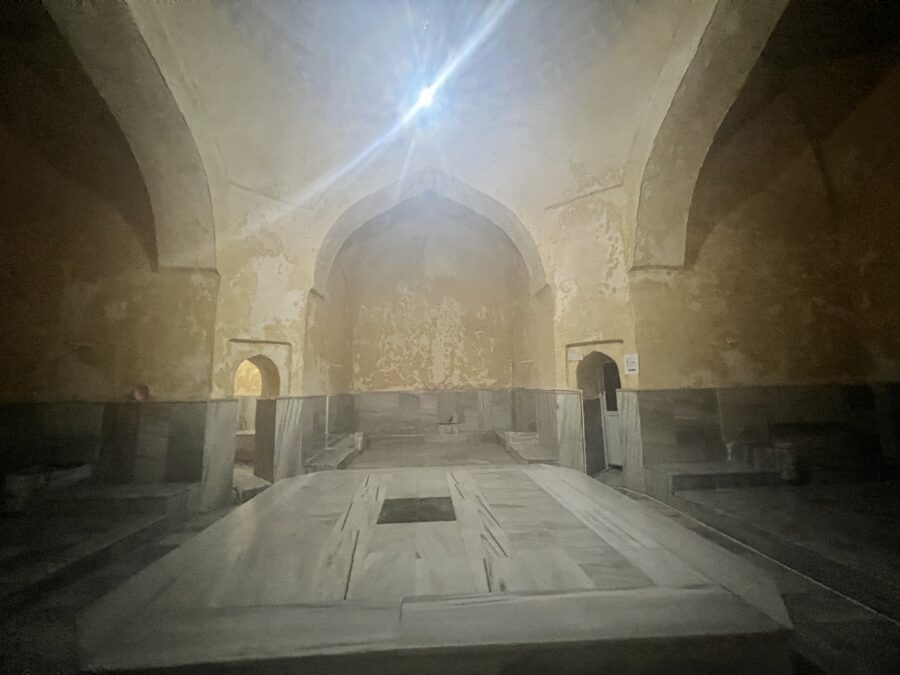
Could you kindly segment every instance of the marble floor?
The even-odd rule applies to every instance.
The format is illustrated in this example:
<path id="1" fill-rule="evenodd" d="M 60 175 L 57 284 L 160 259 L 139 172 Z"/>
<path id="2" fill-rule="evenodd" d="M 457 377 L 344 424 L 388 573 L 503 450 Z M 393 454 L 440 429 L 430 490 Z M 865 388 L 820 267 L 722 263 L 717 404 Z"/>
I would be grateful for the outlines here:
<path id="1" fill-rule="evenodd" d="M 900 564 L 900 483 L 893 480 L 880 482 L 828 483 L 796 486 L 788 485 L 678 491 L 676 499 L 702 518 L 709 518 L 726 531 L 784 560 L 824 583 L 900 622 L 900 584 L 896 572 Z"/>
<path id="2" fill-rule="evenodd" d="M 420 436 L 394 437 L 373 438 L 368 441 L 365 448 L 351 463 L 348 468 L 355 469 L 430 466 L 497 465 L 514 464 L 518 461 L 499 443 L 468 440 L 461 442 L 424 442 Z"/>
<path id="3" fill-rule="evenodd" d="M 701 668 L 707 672 L 786 672 L 790 668 L 787 645 L 792 626 L 773 582 L 757 568 L 663 516 L 580 473 L 552 466 L 519 465 L 325 471 L 280 482 L 135 576 L 86 611 L 79 620 L 83 667 L 114 670 L 186 666 L 214 670 L 227 666 L 266 669 L 303 666 L 326 672 L 502 671 L 510 668 L 525 672 L 614 670 L 636 672 Z"/>
<path id="4" fill-rule="evenodd" d="M 768 574 L 774 581 L 787 608 L 795 629 L 792 645 L 796 673 L 838 673 L 842 675 L 900 672 L 900 623 L 760 552 L 686 514 L 646 496 L 625 490 L 627 495 L 684 527 L 729 550 Z M 859 493 L 861 486 L 831 486 L 837 494 Z M 878 503 L 874 510 L 881 510 L 887 496 L 878 497 L 870 494 L 862 501 Z M 808 486 L 810 494 L 819 494 L 827 486 Z M 830 534 L 821 529 L 824 539 Z"/>

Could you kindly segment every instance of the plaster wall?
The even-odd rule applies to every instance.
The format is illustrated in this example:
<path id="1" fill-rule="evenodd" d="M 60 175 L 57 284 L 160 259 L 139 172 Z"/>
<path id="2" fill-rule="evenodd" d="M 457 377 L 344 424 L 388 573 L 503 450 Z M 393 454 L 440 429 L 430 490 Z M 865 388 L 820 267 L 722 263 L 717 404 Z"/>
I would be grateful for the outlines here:
<path id="1" fill-rule="evenodd" d="M 697 182 L 688 230 L 684 270 L 639 270 L 631 274 L 641 366 L 640 389 L 773 384 L 821 384 L 837 382 L 895 381 L 898 375 L 898 315 L 898 247 L 895 242 L 898 206 L 895 188 L 900 164 L 891 157 L 900 140 L 893 121 L 900 110 L 900 72 L 895 68 L 882 75 L 884 54 L 868 54 L 786 69 L 761 60 L 720 131 Z"/>
<path id="2" fill-rule="evenodd" d="M 838 273 L 846 262 L 839 253 L 838 232 L 815 153 L 788 100 L 780 98 L 767 102 L 762 111 L 724 142 L 715 143 L 698 180 L 688 234 L 688 267 L 680 270 L 640 270 L 632 273 L 632 292 L 635 304 L 637 340 L 641 359 L 640 387 L 657 389 L 752 384 L 780 384 L 851 379 L 856 375 L 857 355 L 851 310 Z"/>
<path id="3" fill-rule="evenodd" d="M 215 223 L 215 272 L 151 271 L 138 281 L 114 271 L 131 259 L 128 245 L 95 283 L 129 291 L 129 298 L 149 305 L 122 328 L 108 331 L 129 355 L 101 366 L 94 392 L 113 390 L 136 375 L 129 359 L 152 363 L 167 396 L 230 396 L 235 368 L 245 357 L 264 352 L 279 368 L 282 396 L 366 389 L 487 386 L 573 387 L 569 344 L 614 344 L 625 388 L 699 387 L 897 378 L 896 248 L 889 245 L 896 221 L 895 166 L 882 157 L 889 133 L 897 99 L 881 87 L 855 112 L 822 133 L 811 133 L 812 90 L 828 91 L 827 80 L 796 76 L 787 92 L 759 66 L 717 136 L 692 195 L 684 269 L 632 269 L 640 174 L 662 123 L 673 139 L 707 137 L 720 118 L 713 114 L 700 135 L 690 111 L 711 90 L 724 111 L 785 3 L 767 0 L 765 17 L 737 2 L 674 0 L 573 3 L 560 13 L 555 2 L 513 3 L 445 84 L 434 105 L 396 133 L 389 131 L 441 64 L 490 18 L 491 3 L 413 4 L 410 15 L 385 6 L 374 22 L 371 2 L 277 3 L 250 10 L 240 1 L 129 5 L 129 20 L 143 39 L 183 116 L 204 166 Z M 518 225 L 516 245 L 547 285 L 536 289 L 534 273 L 520 285 L 531 292 L 504 304 L 496 282 L 476 296 L 423 273 L 407 297 L 383 278 L 358 292 L 357 266 L 331 275 L 327 290 L 316 287 L 316 270 L 336 223 L 370 196 L 403 189 L 405 180 L 437 170 L 458 190 L 501 206 Z M 378 251 L 388 266 L 411 270 L 418 255 L 435 270 L 452 258 L 479 259 L 462 239 L 450 242 L 454 255 L 436 256 L 405 243 Z M 620 356 L 635 350 L 641 355 L 641 375 L 625 375 Z M 131 324 L 164 336 L 159 359 Z M 152 262 L 156 238 L 126 218 Z M 473 314 L 439 305 L 446 298 L 482 304 Z M 400 333 L 429 343 L 419 350 L 391 341 Z M 87 32 L 91 5 L 75 11 Z M 174 305 L 179 321 L 157 319 Z M 129 200 L 108 200 L 122 214 Z M 76 370 L 62 379 L 93 378 Z M 681 210 L 672 230 L 683 233 Z"/>
<path id="4" fill-rule="evenodd" d="M 0 333 L 0 400 L 123 400 L 137 382 L 149 385 L 152 395 L 163 400 L 208 398 L 213 324 L 218 277 L 214 271 L 173 267 L 158 269 L 157 233 L 158 215 L 146 187 L 146 181 L 118 122 L 40 2 L 23 2 L 4 9 L 4 24 L 11 28 L 0 36 L 0 90 L 0 209 L 0 292 L 3 306 Z"/>
<path id="5" fill-rule="evenodd" d="M 900 183 L 900 162 L 895 159 L 878 167 L 877 172 L 858 208 L 843 218 L 841 224 L 857 245 L 853 279 L 858 285 L 858 294 L 854 297 L 859 340 L 865 352 L 866 377 L 871 381 L 900 382 L 900 273 L 900 247 L 897 243 L 897 234 L 900 230 L 900 194 L 896 188 Z"/>
<path id="6" fill-rule="evenodd" d="M 560 13 L 553 2 L 514 3 L 514 8 L 447 83 L 434 107 L 397 135 L 384 135 L 410 103 L 419 83 L 439 68 L 449 46 L 460 45 L 477 30 L 485 4 L 476 2 L 416 8 L 429 22 L 411 26 L 407 15 L 385 8 L 373 24 L 371 3 L 272 5 L 249 13 L 241 2 L 175 3 L 155 12 L 154 30 L 165 34 L 171 53 L 164 58 L 179 62 L 210 136 L 216 140 L 229 178 L 227 222 L 217 223 L 216 248 L 222 283 L 217 318 L 214 393 L 226 395 L 231 375 L 227 344 L 234 338 L 287 342 L 295 349 L 289 386 L 291 394 L 320 392 L 343 374 L 302 371 L 317 357 L 301 354 L 315 336 L 307 335 L 308 315 L 321 313 L 320 300 L 310 293 L 315 262 L 328 231 L 349 207 L 400 179 L 435 166 L 512 210 L 536 243 L 549 285 L 523 312 L 539 319 L 524 321 L 522 352 L 535 353 L 538 345 L 551 349 L 546 356 L 525 358 L 515 365 L 513 379 L 520 386 L 565 386 L 564 343 L 610 337 L 634 344 L 627 290 L 626 235 L 630 231 L 623 174 L 639 124 L 671 48 L 679 26 L 694 3 L 678 1 L 636 3 L 575 3 Z M 349 49 L 366 58 L 346 59 Z"/>
<path id="7" fill-rule="evenodd" d="M 851 292 L 851 304 L 861 351 L 860 368 L 869 381 L 896 382 L 900 379 L 900 248 L 897 242 L 897 233 L 900 229 L 900 195 L 897 190 L 900 179 L 900 129 L 896 123 L 900 112 L 900 66 L 895 65 L 821 142 L 820 155 L 835 198 L 838 223 L 848 262 L 841 278 Z M 868 58 L 871 65 L 856 75 L 857 83 L 848 77 L 848 67 L 859 65 L 857 59 L 841 68 L 835 67 L 814 80 L 821 89 L 833 87 L 835 80 L 863 87 L 867 84 L 864 77 L 886 60 L 893 64 L 899 49 L 895 46 Z"/>
<path id="8" fill-rule="evenodd" d="M 521 306 L 528 303 L 528 279 L 519 253 L 505 234 L 489 221 L 455 203 L 427 193 L 402 204 L 365 225 L 353 235 L 339 255 L 331 277 L 338 287 L 327 293 L 336 314 L 342 310 L 337 300 L 343 293 L 345 323 L 334 324 L 335 332 L 325 341 L 337 343 L 348 326 L 351 337 L 350 351 L 343 365 L 350 370 L 352 390 L 428 389 L 510 387 L 514 342 Z"/>
<path id="9" fill-rule="evenodd" d="M 0 388 L 1 400 L 104 400 L 124 398 L 136 383 L 146 383 L 155 397 L 163 399 L 208 398 L 213 324 L 218 277 L 214 272 L 182 269 L 154 270 L 143 241 L 117 205 L 48 164 L 34 147 L 0 125 L 0 177 L 0 222 L 4 222 L 0 252 L 0 287 L 4 296 L 3 329 L 0 333 L 0 370 L 5 373 Z M 102 152 L 80 145 L 76 162 L 92 163 L 102 157 Z M 112 175 L 122 168 L 113 162 L 101 166 Z M 140 182 L 129 197 L 140 200 Z M 113 144 L 115 137 L 102 139 Z"/>

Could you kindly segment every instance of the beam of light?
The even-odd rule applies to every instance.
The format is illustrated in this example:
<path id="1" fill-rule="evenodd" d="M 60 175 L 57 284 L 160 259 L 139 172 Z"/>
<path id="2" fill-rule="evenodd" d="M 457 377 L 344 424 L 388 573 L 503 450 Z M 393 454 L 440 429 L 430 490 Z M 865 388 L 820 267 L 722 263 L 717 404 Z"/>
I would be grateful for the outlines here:
<path id="1" fill-rule="evenodd" d="M 496 29 L 498 25 L 518 0 L 499 0 L 488 7 L 482 18 L 482 24 L 466 41 L 458 51 L 449 58 L 438 72 L 431 84 L 421 90 L 416 101 L 396 123 L 351 159 L 329 171 L 293 195 L 289 201 L 297 206 L 302 206 L 312 199 L 322 194 L 337 181 L 348 174 L 391 143 L 412 121 L 421 111 L 431 105 L 439 91 L 451 77 Z"/>
<path id="2" fill-rule="evenodd" d="M 482 25 L 463 45 L 457 53 L 450 57 L 439 71 L 430 85 L 422 90 L 417 101 L 401 119 L 400 124 L 401 128 L 407 124 L 424 108 L 429 106 L 438 92 L 469 57 L 472 53 L 476 51 L 494 31 L 500 21 L 518 0 L 502 0 L 489 7 L 485 14 Z"/>

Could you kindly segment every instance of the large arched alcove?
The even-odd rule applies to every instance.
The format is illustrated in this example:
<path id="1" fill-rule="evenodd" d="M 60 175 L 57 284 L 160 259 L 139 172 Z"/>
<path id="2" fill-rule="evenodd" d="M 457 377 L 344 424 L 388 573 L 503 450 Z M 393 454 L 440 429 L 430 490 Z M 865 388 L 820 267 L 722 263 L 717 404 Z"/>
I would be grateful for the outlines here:
<path id="1" fill-rule="evenodd" d="M 717 0 L 695 3 L 673 37 L 672 55 L 661 74 L 633 145 L 633 164 L 640 168 L 633 261 L 634 268 L 681 267 L 684 263 L 687 220 L 697 179 L 717 130 L 733 104 L 789 0 L 760 0 L 751 4 L 740 0 Z"/>
<path id="2" fill-rule="evenodd" d="M 179 89 L 179 80 L 171 70 L 169 49 L 148 37 L 159 34 L 153 3 L 116 2 L 103 4 L 102 9 L 89 3 L 46 0 L 44 4 L 117 121 L 141 170 L 152 209 L 155 228 L 155 247 L 159 268 L 216 269 L 215 226 L 216 217 L 221 219 L 226 211 L 227 188 L 214 145 L 196 133 L 203 125 L 190 126 L 193 110 L 190 97 Z"/>
<path id="3" fill-rule="evenodd" d="M 304 372 L 306 391 L 414 390 L 513 387 L 531 374 L 533 361 L 552 359 L 552 344 L 541 344 L 541 354 L 532 354 L 536 324 L 552 322 L 552 308 L 535 311 L 527 266 L 517 246 L 497 224 L 454 200 L 427 190 L 376 216 L 352 232 L 331 263 L 328 276 L 308 317 Z"/>
<path id="4" fill-rule="evenodd" d="M 526 227 L 513 212 L 494 199 L 468 184 L 434 168 L 426 168 L 408 175 L 399 180 L 365 196 L 347 209 L 327 232 L 321 243 L 315 264 L 313 286 L 317 293 L 323 294 L 335 260 L 344 245 L 354 232 L 368 222 L 403 202 L 426 193 L 438 195 L 457 203 L 488 220 L 507 235 L 520 254 L 528 274 L 528 280 L 532 293 L 537 294 L 547 285 L 546 276 L 536 242 Z"/>

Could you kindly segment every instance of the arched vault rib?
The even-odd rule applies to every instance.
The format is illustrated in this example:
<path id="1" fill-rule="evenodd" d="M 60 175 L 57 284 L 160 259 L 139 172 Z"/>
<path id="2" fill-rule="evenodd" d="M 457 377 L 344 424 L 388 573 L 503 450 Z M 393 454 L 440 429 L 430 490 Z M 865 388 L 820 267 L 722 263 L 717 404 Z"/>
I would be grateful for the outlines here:
<path id="1" fill-rule="evenodd" d="M 634 267 L 680 267 L 684 264 L 687 221 L 696 181 L 718 128 L 733 104 L 789 0 L 720 0 L 692 5 L 690 13 L 676 32 L 669 62 L 661 75 L 634 147 L 640 173 L 634 245 Z"/>
<path id="2" fill-rule="evenodd" d="M 429 191 L 456 202 L 490 220 L 507 234 L 521 255 L 528 273 L 531 292 L 535 294 L 547 285 L 546 276 L 537 246 L 531 234 L 515 214 L 498 202 L 465 183 L 437 169 L 429 168 L 415 173 L 398 182 L 384 187 L 360 199 L 343 213 L 325 235 L 316 258 L 313 282 L 313 291 L 323 296 L 332 266 L 339 251 L 351 234 L 371 219 L 384 213 L 403 201 Z"/>
<path id="3" fill-rule="evenodd" d="M 215 269 L 216 263 L 213 207 L 208 176 L 194 136 L 137 23 L 131 7 L 128 2 L 45 0 L 45 6 L 72 48 L 88 75 L 116 118 L 128 141 L 145 181 L 154 216 L 159 267 Z"/>

